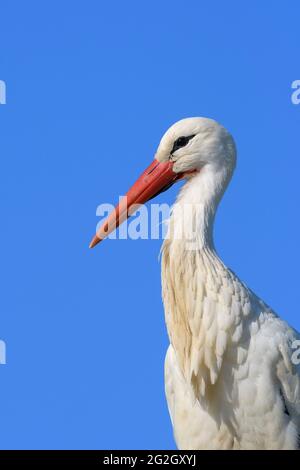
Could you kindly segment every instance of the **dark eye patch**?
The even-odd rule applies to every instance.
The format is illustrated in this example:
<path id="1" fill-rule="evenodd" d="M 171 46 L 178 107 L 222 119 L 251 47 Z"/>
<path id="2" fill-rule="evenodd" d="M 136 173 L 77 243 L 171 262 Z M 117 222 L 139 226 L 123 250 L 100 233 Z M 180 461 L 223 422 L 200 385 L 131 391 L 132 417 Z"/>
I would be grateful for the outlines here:
<path id="1" fill-rule="evenodd" d="M 196 135 L 191 135 L 189 136 L 182 136 L 180 137 L 174 142 L 173 147 L 171 153 L 172 154 L 177 150 L 187 145 L 187 143 Z"/>

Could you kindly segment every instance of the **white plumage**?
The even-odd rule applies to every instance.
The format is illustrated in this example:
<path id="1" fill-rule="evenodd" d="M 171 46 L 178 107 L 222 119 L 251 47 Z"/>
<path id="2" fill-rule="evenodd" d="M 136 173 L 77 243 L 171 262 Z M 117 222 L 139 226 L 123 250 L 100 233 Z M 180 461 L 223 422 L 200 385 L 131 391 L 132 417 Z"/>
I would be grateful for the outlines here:
<path id="1" fill-rule="evenodd" d="M 203 118 L 190 118 L 178 122 L 171 127 L 162 138 L 154 160 L 132 187 L 124 198 L 98 231 L 91 243 L 91 248 L 101 241 L 129 216 L 129 209 L 146 202 L 180 178 L 187 179 L 173 208 L 167 235 L 162 248 L 162 292 L 170 343 L 165 362 L 165 378 L 167 399 L 177 444 L 180 449 L 297 449 L 299 445 L 300 423 L 300 390 L 299 367 L 296 363 L 295 346 L 299 348 L 299 335 L 283 321 L 224 265 L 215 251 L 213 240 L 213 223 L 218 204 L 232 176 L 236 162 L 235 144 L 230 134 L 215 121 Z"/>
<path id="2" fill-rule="evenodd" d="M 235 147 L 232 139 L 225 129 L 213 121 L 200 118 L 193 118 L 179 121 L 163 137 L 155 158 L 161 162 L 169 155 L 175 141 L 181 136 L 195 135 L 186 146 L 174 152 L 175 171 L 182 172 L 197 168 L 200 172 L 191 176 L 181 191 L 174 208 L 170 221 L 168 238 L 164 241 L 162 252 L 162 288 L 166 319 L 171 344 L 168 350 L 165 363 L 166 394 L 176 441 L 179 449 L 297 449 L 299 445 L 300 419 L 300 390 L 299 371 L 292 361 L 292 355 L 295 351 L 293 342 L 300 337 L 225 266 L 216 254 L 212 234 L 214 217 L 218 203 L 232 175 L 235 165 Z M 184 219 L 185 206 L 191 208 L 189 220 Z M 189 232 L 192 226 L 195 237 Z M 179 231 L 183 236 L 175 238 Z"/>

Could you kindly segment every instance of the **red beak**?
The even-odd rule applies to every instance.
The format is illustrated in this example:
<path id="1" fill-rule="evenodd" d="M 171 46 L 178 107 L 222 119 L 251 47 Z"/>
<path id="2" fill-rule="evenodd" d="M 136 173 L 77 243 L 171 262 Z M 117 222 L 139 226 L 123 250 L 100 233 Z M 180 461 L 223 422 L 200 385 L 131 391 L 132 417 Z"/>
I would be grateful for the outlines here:
<path id="1" fill-rule="evenodd" d="M 92 248 L 104 239 L 131 215 L 137 210 L 139 206 L 145 203 L 171 186 L 174 182 L 182 177 L 182 175 L 174 172 L 173 169 L 173 162 L 160 162 L 155 159 L 137 180 L 129 190 L 125 196 L 115 208 L 113 212 L 110 214 L 96 234 L 90 244 L 90 248 Z"/>

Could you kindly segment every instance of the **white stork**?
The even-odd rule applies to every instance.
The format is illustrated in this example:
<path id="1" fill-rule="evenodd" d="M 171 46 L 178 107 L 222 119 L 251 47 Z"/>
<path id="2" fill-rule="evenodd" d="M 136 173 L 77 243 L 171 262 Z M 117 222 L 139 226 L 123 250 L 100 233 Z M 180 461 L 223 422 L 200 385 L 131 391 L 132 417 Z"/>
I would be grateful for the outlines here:
<path id="1" fill-rule="evenodd" d="M 299 335 L 282 320 L 229 269 L 224 264 L 216 253 L 213 241 L 213 225 L 217 206 L 232 176 L 236 162 L 236 151 L 233 138 L 226 129 L 211 119 L 201 118 L 188 118 L 175 123 L 162 138 L 153 162 L 135 183 L 121 202 L 98 231 L 90 246 L 94 246 L 111 232 L 138 207 L 167 188 L 177 180 L 185 178 L 186 182 L 179 194 L 170 218 L 168 232 L 162 248 L 162 293 L 170 342 L 165 361 L 165 385 L 167 399 L 177 445 L 181 449 L 297 449 L 299 445 L 300 421 L 300 371 L 293 356 Z"/>

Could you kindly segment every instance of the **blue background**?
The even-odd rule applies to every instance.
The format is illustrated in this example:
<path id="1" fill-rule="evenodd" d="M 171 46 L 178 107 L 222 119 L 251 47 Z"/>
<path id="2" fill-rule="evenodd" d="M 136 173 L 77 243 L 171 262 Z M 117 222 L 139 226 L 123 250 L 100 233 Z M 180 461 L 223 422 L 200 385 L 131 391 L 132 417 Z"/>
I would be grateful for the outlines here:
<path id="1" fill-rule="evenodd" d="M 181 1 L 51 1 L 1 1 L 0 78 L 7 83 L 7 104 L 0 107 L 1 170 L 0 174 L 1 254 L 0 338 L 7 343 L 7 365 L 0 365 L 0 448 L 149 448 L 175 448 L 164 395 L 163 362 L 168 343 L 160 295 L 159 240 L 109 240 L 91 251 L 88 246 L 98 220 L 95 213 L 97 205 L 103 202 L 115 202 L 119 194 L 123 194 L 152 158 L 162 134 L 175 121 L 183 117 L 200 115 L 216 118 L 232 132 L 237 142 L 239 157 L 237 172 L 220 208 L 215 230 L 217 248 L 227 264 L 293 326 L 299 329 L 299 139 L 300 107 L 291 103 L 291 82 L 299 78 L 299 2 Z M 156 202 L 172 202 L 179 186 L 159 196 Z"/>

